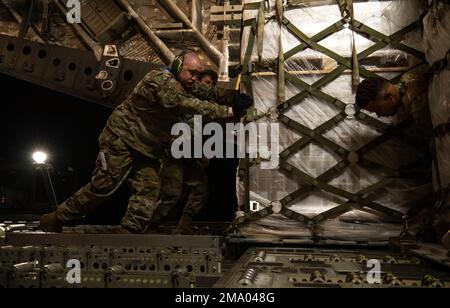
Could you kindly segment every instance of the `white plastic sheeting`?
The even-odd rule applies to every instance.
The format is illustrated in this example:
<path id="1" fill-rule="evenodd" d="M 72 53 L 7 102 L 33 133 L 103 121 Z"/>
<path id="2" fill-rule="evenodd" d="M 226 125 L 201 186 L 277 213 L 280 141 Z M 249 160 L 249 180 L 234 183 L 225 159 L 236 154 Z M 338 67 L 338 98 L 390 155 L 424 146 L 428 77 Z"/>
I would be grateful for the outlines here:
<path id="1" fill-rule="evenodd" d="M 432 11 L 427 14 L 424 19 L 424 44 L 427 61 L 432 64 L 446 57 L 450 49 L 450 5 L 439 7 L 439 11 Z M 429 89 L 429 100 L 432 122 L 435 127 L 439 125 L 450 121 L 450 69 L 444 69 L 432 78 Z M 443 187 L 448 187 L 450 184 L 450 137 L 448 134 L 439 138 L 435 138 L 435 146 L 439 171 L 439 176 Z M 445 211 L 438 213 L 438 221 L 443 220 L 450 224 L 450 210 Z M 434 181 L 433 181 L 435 192 L 439 189 L 436 170 L 434 170 Z M 447 201 L 450 205 L 450 195 Z"/>
<path id="2" fill-rule="evenodd" d="M 338 240 L 381 241 L 400 234 L 403 225 L 393 222 L 392 218 L 375 211 L 354 209 L 338 217 L 320 223 L 313 229 L 316 235 Z M 420 18 L 419 1 L 402 1 L 363 2 L 354 4 L 355 18 L 385 35 L 391 35 Z M 422 178 L 412 179 L 392 179 L 389 184 L 363 196 L 386 207 L 405 213 L 414 208 L 421 208 L 431 190 L 431 184 Z M 257 201 L 263 206 L 270 206 L 301 187 L 301 183 L 279 169 L 263 170 L 256 164 L 250 168 L 250 201 Z M 284 16 L 303 32 L 310 37 L 326 28 L 342 18 L 337 4 L 329 5 L 297 7 L 285 10 Z M 287 238 L 312 236 L 310 227 L 298 221 L 293 221 L 279 214 L 275 214 L 245 225 L 240 230 L 246 236 Z M 343 160 L 338 153 L 319 144 L 310 143 L 288 159 L 289 163 L 312 177 L 317 177 Z M 324 133 L 325 137 L 349 151 L 355 151 L 382 134 L 351 116 Z M 395 169 L 399 168 L 417 160 L 421 152 L 398 138 L 391 139 L 369 151 L 364 158 Z M 287 110 L 284 115 L 309 128 L 314 129 L 340 112 L 337 108 L 312 95 L 308 95 L 303 101 Z M 334 59 L 307 48 L 286 61 L 286 71 L 313 71 L 296 77 L 311 85 L 326 75 L 317 71 L 333 68 Z M 386 178 L 381 171 L 365 168 L 355 163 L 348 166 L 342 174 L 328 183 L 333 186 L 355 193 Z M 349 200 L 324 191 L 314 190 L 305 197 L 290 204 L 289 209 L 311 218 Z M 299 40 L 278 24 L 274 18 L 265 25 L 263 60 L 278 58 L 280 34 L 284 53 L 300 44 Z M 251 78 L 257 114 L 266 113 L 277 104 L 278 76 L 256 76 Z M 320 90 L 339 99 L 351 107 L 354 102 L 354 95 L 351 85 L 351 73 L 346 72 Z M 346 28 L 318 43 L 349 59 L 352 51 L 352 34 L 350 29 Z M 372 55 L 382 59 L 377 61 L 380 66 L 412 66 L 418 61 L 412 56 L 388 46 Z M 302 138 L 300 134 L 280 123 L 280 151 Z M 402 43 L 421 50 L 421 32 L 417 30 L 405 36 Z M 355 39 L 356 49 L 360 52 L 373 45 L 373 41 L 356 34 Z M 300 88 L 286 81 L 286 100 L 301 92 Z M 244 183 L 238 179 L 238 200 L 243 205 Z M 249 32 L 249 26 L 244 31 L 242 45 L 247 46 Z M 396 123 L 396 118 L 378 118 L 389 125 Z M 243 15 L 247 18 L 256 17 L 258 11 L 248 11 Z M 256 42 L 251 57 L 252 61 L 258 60 Z M 382 75 L 390 78 L 399 73 L 390 73 Z M 275 121 L 271 118 L 264 118 L 258 121 Z M 243 47 L 242 59 L 246 53 Z"/>
<path id="3" fill-rule="evenodd" d="M 395 33 L 419 19 L 420 1 L 414 0 L 397 0 L 395 1 L 386 1 L 354 2 L 354 9 L 355 19 L 383 34 L 390 35 Z M 307 6 L 295 9 L 286 9 L 284 15 L 290 22 L 309 37 L 311 37 L 342 19 L 339 9 L 337 4 L 329 5 Z M 298 39 L 283 26 L 280 32 L 280 27 L 276 19 L 272 19 L 266 23 L 264 31 L 264 40 L 263 59 L 274 59 L 278 58 L 279 48 L 278 42 L 281 35 L 284 53 L 299 44 Z M 342 56 L 350 56 L 352 49 L 352 31 L 346 28 L 319 42 L 321 45 L 332 50 Z M 407 35 L 402 42 L 417 49 L 422 50 L 421 32 L 416 31 Z M 362 51 L 376 43 L 358 34 L 355 34 L 355 43 L 358 51 Z M 305 58 L 317 56 L 318 52 L 308 49 L 293 57 Z M 250 26 L 243 29 L 243 46 L 247 46 L 250 30 Z M 258 10 L 248 10 L 244 14 L 245 19 L 256 18 Z M 258 60 L 256 40 L 250 60 L 254 61 Z M 396 50 L 394 55 L 403 56 L 403 52 Z M 242 59 L 243 60 L 246 48 L 242 48 Z M 274 13 L 266 13 L 266 17 L 270 17 Z"/>
<path id="4" fill-rule="evenodd" d="M 429 63 L 432 64 L 444 58 L 450 47 L 450 5 L 445 5 L 439 6 L 439 10 L 435 12 L 431 11 L 427 13 L 423 20 L 424 30 L 423 41 L 426 58 Z"/>

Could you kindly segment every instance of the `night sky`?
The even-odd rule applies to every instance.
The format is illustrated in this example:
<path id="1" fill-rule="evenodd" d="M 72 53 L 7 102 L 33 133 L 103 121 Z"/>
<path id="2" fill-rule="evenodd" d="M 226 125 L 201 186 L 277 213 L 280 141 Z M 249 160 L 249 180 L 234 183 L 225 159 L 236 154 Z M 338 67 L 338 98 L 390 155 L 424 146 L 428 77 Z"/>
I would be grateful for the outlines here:
<path id="1" fill-rule="evenodd" d="M 69 192 L 84 185 L 89 181 L 98 151 L 98 144 L 97 139 L 112 110 L 108 108 L 88 102 L 23 81 L 1 74 L 0 79 L 2 92 L 0 102 L 1 108 L 0 139 L 0 166 L 9 168 L 15 164 L 30 164 L 33 150 L 42 149 L 48 151 L 50 157 L 50 161 L 56 172 L 63 171 L 70 167 L 74 169 L 76 180 Z M 210 199 L 204 211 L 194 219 L 198 220 L 228 221 L 233 218 L 236 206 L 235 187 L 235 173 L 237 162 L 233 160 L 211 160 L 208 171 L 210 186 Z M 127 201 L 130 193 L 127 185 L 123 187 L 88 218 L 86 223 L 117 224 L 126 209 Z M 56 191 L 61 196 L 68 192 Z M 176 211 L 170 218 L 177 219 Z"/>

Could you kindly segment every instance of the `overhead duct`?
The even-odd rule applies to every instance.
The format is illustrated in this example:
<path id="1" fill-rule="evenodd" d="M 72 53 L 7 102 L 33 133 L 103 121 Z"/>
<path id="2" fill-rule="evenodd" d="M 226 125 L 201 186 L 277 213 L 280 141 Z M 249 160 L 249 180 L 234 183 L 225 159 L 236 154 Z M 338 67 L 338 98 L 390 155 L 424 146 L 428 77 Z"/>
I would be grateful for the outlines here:
<path id="1" fill-rule="evenodd" d="M 213 46 L 208 40 L 197 28 L 181 10 L 172 0 L 161 0 L 161 2 L 164 7 L 169 13 L 180 21 L 184 23 L 188 28 L 193 30 L 193 34 L 194 36 L 208 56 L 212 59 L 215 64 L 219 66 L 221 62 L 223 57 L 222 53 Z"/>
<path id="2" fill-rule="evenodd" d="M 159 38 L 150 28 L 145 22 L 126 0 L 117 0 L 129 14 L 137 23 L 141 29 L 146 35 L 152 45 L 155 49 L 160 55 L 166 64 L 170 64 L 173 60 L 175 56 L 172 52 Z"/>

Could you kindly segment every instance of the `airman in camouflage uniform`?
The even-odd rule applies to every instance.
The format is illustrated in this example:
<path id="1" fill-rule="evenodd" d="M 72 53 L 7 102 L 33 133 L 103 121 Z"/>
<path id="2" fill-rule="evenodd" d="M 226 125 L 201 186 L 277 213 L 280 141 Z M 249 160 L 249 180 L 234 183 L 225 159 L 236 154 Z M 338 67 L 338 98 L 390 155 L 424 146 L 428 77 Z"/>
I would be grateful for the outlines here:
<path id="1" fill-rule="evenodd" d="M 366 79 L 358 85 L 356 97 L 356 104 L 361 108 L 377 114 L 378 117 L 399 115 L 400 121 L 405 120 L 410 116 L 414 121 L 416 126 L 423 127 L 427 130 L 423 133 L 429 133 L 431 126 L 431 122 L 427 97 L 428 81 L 428 77 L 425 66 L 421 66 L 411 71 L 404 73 L 401 78 L 399 83 L 395 84 L 391 84 L 383 79 L 376 77 Z"/>
<path id="2" fill-rule="evenodd" d="M 403 74 L 397 86 L 399 91 L 402 103 L 402 107 L 399 111 L 399 121 L 405 120 L 409 117 L 413 120 L 415 128 L 419 130 L 422 137 L 429 140 L 431 136 L 432 127 L 431 118 L 428 102 L 428 89 L 429 81 L 428 83 L 429 76 L 424 66 L 422 66 L 414 70 Z"/>
<path id="3" fill-rule="evenodd" d="M 436 169 L 436 174 L 439 173 L 435 149 L 432 122 L 428 102 L 428 98 L 429 72 L 423 68 L 403 75 L 399 84 L 399 88 L 402 95 L 402 99 L 404 108 L 403 118 L 408 115 L 414 120 L 414 124 L 412 135 L 420 145 L 421 143 L 430 148 L 429 152 L 430 156 L 426 157 L 428 161 L 432 160 Z M 450 236 L 447 236 L 447 240 L 443 239 L 450 228 L 450 208 L 446 206 L 435 207 L 426 222 L 425 233 L 429 229 L 433 229 L 434 233 L 433 237 L 436 237 L 439 241 L 442 237 L 442 242 L 450 243 Z M 421 166 L 425 171 L 429 170 L 429 163 L 428 166 Z M 440 204 L 438 199 L 436 204 Z"/>
<path id="4" fill-rule="evenodd" d="M 365 80 L 358 86 L 356 98 L 356 104 L 360 107 L 369 111 L 374 112 L 379 116 L 392 116 L 397 115 L 400 122 L 412 119 L 414 125 L 405 129 L 404 133 L 410 136 L 415 142 L 416 146 L 423 149 L 424 157 L 421 164 L 417 164 L 416 170 L 421 170 L 422 177 L 426 182 L 427 178 L 431 183 L 431 160 L 436 161 L 434 153 L 432 125 L 428 101 L 429 72 L 427 66 L 421 66 L 413 70 L 405 73 L 401 76 L 400 83 L 394 85 L 377 78 L 370 78 Z M 435 212 L 429 213 L 429 217 L 425 219 L 427 225 L 423 231 L 427 232 L 432 224 L 438 238 L 442 237 L 449 229 L 450 223 L 450 218 L 449 211 L 445 212 L 445 209 L 441 209 Z"/>
<path id="5" fill-rule="evenodd" d="M 188 198 L 185 205 L 179 222 L 174 231 L 175 234 L 192 234 L 193 232 L 191 225 L 192 221 L 192 217 L 196 215 L 203 207 L 207 201 L 209 192 L 207 175 L 199 159 L 179 159 L 167 158 L 160 161 L 160 170 L 159 175 L 161 183 L 161 190 L 155 214 L 152 218 L 152 225 L 156 226 L 167 216 L 168 212 L 178 204 L 183 194 L 184 187 L 189 190 Z"/>
<path id="6" fill-rule="evenodd" d="M 178 224 L 173 233 L 178 234 L 192 234 L 192 217 L 198 213 L 203 208 L 207 201 L 209 192 L 207 175 L 206 173 L 204 159 L 175 159 L 168 157 L 160 162 L 160 170 L 159 174 L 161 185 L 160 196 L 157 207 L 153 216 L 151 224 L 156 227 L 179 202 L 183 194 L 183 189 L 186 188 L 189 190 L 188 198 L 181 217 Z M 217 74 L 213 71 L 203 71 L 199 77 L 199 83 L 206 85 L 210 85 L 215 86 L 217 79 Z M 180 120 L 190 125 L 193 131 L 193 115 L 183 115 Z M 193 91 L 197 93 L 209 89 L 196 84 Z M 202 95 L 209 96 L 207 93 Z"/>
<path id="7" fill-rule="evenodd" d="M 138 84 L 128 98 L 123 101 L 113 112 L 99 138 L 100 152 L 97 159 L 91 182 L 82 188 L 57 207 L 56 211 L 41 217 L 41 228 L 45 231 L 59 232 L 63 226 L 85 216 L 116 191 L 121 184 L 127 180 L 131 185 L 132 192 L 127 211 L 121 223 L 123 233 L 136 232 L 143 232 L 147 227 L 155 207 L 160 188 L 160 182 L 157 174 L 159 161 L 166 157 L 165 150 L 171 138 L 171 128 L 179 119 L 182 114 L 201 114 L 205 119 L 224 118 L 233 116 L 232 109 L 204 100 L 200 100 L 187 91 L 195 83 L 197 75 L 201 70 L 200 59 L 195 55 L 188 58 L 177 78 L 169 71 L 165 69 L 160 69 L 149 72 Z M 202 89 L 199 94 L 204 98 L 218 97 L 218 92 L 213 89 Z"/>

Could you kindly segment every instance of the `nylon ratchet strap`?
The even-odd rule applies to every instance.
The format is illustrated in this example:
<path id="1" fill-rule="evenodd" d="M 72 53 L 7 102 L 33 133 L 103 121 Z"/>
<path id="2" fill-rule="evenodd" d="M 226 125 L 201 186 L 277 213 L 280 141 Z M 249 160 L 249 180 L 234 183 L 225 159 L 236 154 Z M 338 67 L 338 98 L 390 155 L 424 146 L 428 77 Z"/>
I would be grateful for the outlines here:
<path id="1" fill-rule="evenodd" d="M 285 197 L 280 201 L 283 206 L 286 206 L 298 199 L 305 197 L 311 192 L 315 189 L 314 185 L 306 183 L 302 183 L 302 187 Z M 315 181 L 325 183 L 330 181 L 340 175 L 344 169 L 349 165 L 344 161 L 339 163 L 333 167 L 329 169 L 315 179 Z"/>
<path id="2" fill-rule="evenodd" d="M 262 2 L 261 0 L 258 12 L 257 23 L 257 51 L 259 63 L 262 59 L 264 43 L 265 13 L 265 9 L 263 0 Z"/>
<path id="3" fill-rule="evenodd" d="M 350 152 L 320 134 L 316 134 L 316 132 L 282 114 L 280 114 L 279 117 L 280 122 L 300 133 L 307 136 L 322 145 L 330 149 L 340 156 L 345 158 Z"/>
<path id="4" fill-rule="evenodd" d="M 341 204 L 331 209 L 321 213 L 311 219 L 316 224 L 326 220 L 335 218 L 353 209 L 357 209 L 361 211 L 369 212 L 365 208 L 358 204 L 351 201 L 346 202 Z M 372 192 L 374 192 L 378 189 L 387 186 L 395 180 L 392 178 L 384 178 L 384 179 L 374 184 L 363 189 L 356 193 L 358 195 L 362 197 L 363 196 Z"/>
<path id="5" fill-rule="evenodd" d="M 250 28 L 249 38 L 247 48 L 245 52 L 243 63 L 242 76 L 242 81 L 245 85 L 248 94 L 253 97 L 252 84 L 250 78 L 250 70 L 249 66 L 255 42 L 256 30 L 256 19 L 251 19 L 244 22 L 245 26 L 251 25 Z M 243 203 L 245 213 L 249 211 L 250 195 L 250 177 L 249 179 L 250 166 L 249 157 L 240 159 L 238 175 L 243 179 L 244 185 L 244 205 Z M 253 107 L 248 110 L 248 112 L 252 112 L 255 108 Z"/>
<path id="6" fill-rule="evenodd" d="M 237 226 L 253 221 L 257 221 L 274 213 L 271 207 L 270 206 L 256 212 L 248 212 L 243 216 L 235 218 L 232 223 L 234 225 L 239 225 Z"/>
<path id="7" fill-rule="evenodd" d="M 344 190 L 331 185 L 320 182 L 289 164 L 285 162 L 281 162 L 280 164 L 282 168 L 291 173 L 298 178 L 303 182 L 313 186 L 321 190 L 326 191 L 352 201 L 360 204 L 365 207 L 370 208 L 394 218 L 399 218 L 403 217 L 403 213 L 398 211 L 381 205 L 372 201 L 366 199 L 356 194 L 351 193 Z"/>
<path id="8" fill-rule="evenodd" d="M 397 41 L 402 38 L 404 35 L 421 26 L 421 22 L 422 21 L 418 20 L 403 28 L 390 36 L 385 35 L 364 24 L 357 20 L 354 20 L 352 30 L 366 37 L 369 36 L 368 38 L 373 40 L 374 39 L 378 40 L 379 42 L 364 52 L 367 53 L 371 51 L 371 53 L 377 50 L 382 48 L 387 45 L 391 45 L 391 46 L 408 53 L 425 62 L 425 57 L 424 53 L 418 50 L 401 43 Z"/>
<path id="9" fill-rule="evenodd" d="M 329 120 L 323 123 L 319 126 L 312 130 L 310 134 L 314 134 L 317 135 L 322 134 L 327 131 L 331 129 L 341 122 L 345 117 L 345 113 L 342 111 L 335 116 Z M 312 138 L 309 136 L 305 136 L 288 147 L 280 153 L 280 159 L 286 159 L 291 155 L 297 152 L 312 141 Z"/>
<path id="10" fill-rule="evenodd" d="M 257 27 L 257 20 L 252 18 L 252 21 L 249 36 L 248 44 L 245 53 L 243 61 L 242 77 L 242 81 L 245 85 L 247 94 L 253 97 L 252 83 L 250 77 L 252 68 L 250 68 L 251 62 L 251 55 L 252 57 L 255 42 Z M 249 108 L 247 112 L 247 116 L 245 117 L 246 121 L 251 120 L 251 115 L 255 113 L 255 109 L 253 105 L 253 107 Z"/>
<path id="11" fill-rule="evenodd" d="M 312 37 L 311 36 L 311 41 L 318 42 L 339 31 L 343 29 L 344 29 L 345 21 L 343 20 L 339 20 L 339 21 L 330 26 L 318 33 Z M 308 48 L 308 44 L 302 43 L 301 44 L 295 47 L 288 51 L 284 54 L 284 58 L 287 59 L 294 55 L 295 54 L 304 50 Z M 285 24 L 287 19 L 283 21 Z"/>
<path id="12" fill-rule="evenodd" d="M 348 60 L 336 53 L 320 45 L 306 35 L 296 27 L 287 19 L 283 16 L 283 23 L 291 34 L 292 34 L 311 48 L 324 54 L 335 60 L 340 64 L 350 69 L 351 69 L 351 64 Z"/>
<path id="13" fill-rule="evenodd" d="M 282 45 L 281 36 L 280 34 L 279 42 L 279 46 L 278 65 L 278 91 L 277 100 L 278 98 L 277 105 L 278 105 L 284 102 L 285 100 L 285 84 L 286 80 L 285 73 L 285 62 L 283 50 Z"/>
<path id="14" fill-rule="evenodd" d="M 345 108 L 347 104 L 336 98 L 319 90 L 338 78 L 345 70 L 354 68 L 354 62 L 359 62 L 372 54 L 388 45 L 412 55 L 421 60 L 425 60 L 424 53 L 398 42 L 403 36 L 421 26 L 421 20 L 417 21 L 389 36 L 383 34 L 351 18 L 352 0 L 338 0 L 343 18 L 310 38 L 297 28 L 285 16 L 278 16 L 281 22 L 291 34 L 299 40 L 300 44 L 284 53 L 281 47 L 278 57 L 278 74 L 282 68 L 284 74 L 284 62 L 299 52 L 310 48 L 329 57 L 338 63 L 336 68 L 311 85 L 301 80 L 293 73 L 286 73 L 284 77 L 278 76 L 279 82 L 279 87 L 277 108 L 279 113 L 279 121 L 288 127 L 301 134 L 301 138 L 289 146 L 280 153 L 280 171 L 299 180 L 301 187 L 280 200 L 282 206 L 280 213 L 286 217 L 305 223 L 314 225 L 328 219 L 332 219 L 354 209 L 368 212 L 375 211 L 401 221 L 404 214 L 398 211 L 369 200 L 365 196 L 391 183 L 397 178 L 402 176 L 402 172 L 363 158 L 365 154 L 394 136 L 402 136 L 397 132 L 411 123 L 403 122 L 395 127 L 391 127 L 356 108 L 355 119 L 385 133 L 355 151 L 351 152 L 322 135 L 336 126 L 346 118 Z M 341 161 L 320 175 L 315 178 L 298 169 L 286 160 L 312 142 L 330 149 L 341 157 Z M 292 106 L 299 104 L 311 95 L 316 97 L 337 109 L 339 113 L 314 129 L 309 128 L 286 116 L 282 113 Z M 341 175 L 350 164 L 350 154 L 356 155 L 359 166 L 376 169 L 387 176 L 383 179 L 355 193 L 333 186 L 329 182 Z M 342 30 L 346 24 L 355 32 L 375 42 L 375 44 L 358 54 L 354 51 L 352 61 L 317 43 L 322 40 Z M 303 198 L 315 190 L 321 190 L 348 200 L 341 204 L 312 218 L 307 217 L 288 208 L 295 201 Z M 251 86 L 249 65 L 255 42 L 256 32 L 260 33 L 262 29 L 257 28 L 257 18 L 243 23 L 247 26 L 251 24 L 249 42 L 244 59 L 245 81 Z M 248 213 L 234 221 L 240 224 L 249 221 L 257 220 L 272 214 L 273 210 L 270 206 L 258 212 Z M 284 102 L 284 83 L 280 77 L 303 90 Z M 360 72 L 363 77 L 375 76 L 375 74 L 361 67 Z M 267 113 L 255 116 L 253 120 L 267 116 Z M 402 75 L 388 81 L 396 83 Z M 262 48 L 258 48 L 259 56 Z"/>

